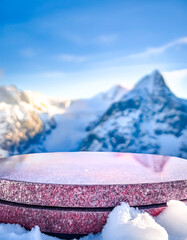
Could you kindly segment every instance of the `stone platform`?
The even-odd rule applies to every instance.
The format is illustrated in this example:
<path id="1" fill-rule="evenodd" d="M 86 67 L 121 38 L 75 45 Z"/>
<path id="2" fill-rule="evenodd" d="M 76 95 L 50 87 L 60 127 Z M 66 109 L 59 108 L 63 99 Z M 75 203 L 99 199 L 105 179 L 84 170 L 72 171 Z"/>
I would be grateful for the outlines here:
<path id="1" fill-rule="evenodd" d="M 0 159 L 0 221 L 6 223 L 17 223 L 30 230 L 33 226 L 38 225 L 42 232 L 58 234 L 87 234 L 91 232 L 95 233 L 100 231 L 105 223 L 108 215 L 112 209 L 123 201 L 128 202 L 130 206 L 138 207 L 148 212 L 154 216 L 158 215 L 166 206 L 167 201 L 173 199 L 184 201 L 187 199 L 187 160 L 179 158 L 165 156 L 141 154 L 121 153 L 96 153 L 81 152 L 77 153 L 52 153 L 34 154 L 15 156 L 5 159 Z"/>

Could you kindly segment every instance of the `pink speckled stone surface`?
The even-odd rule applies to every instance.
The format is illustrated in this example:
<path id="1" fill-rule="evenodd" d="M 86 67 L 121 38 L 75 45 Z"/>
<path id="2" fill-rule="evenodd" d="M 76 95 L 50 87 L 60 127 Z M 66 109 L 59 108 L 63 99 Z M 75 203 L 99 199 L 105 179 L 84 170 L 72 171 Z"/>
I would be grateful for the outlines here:
<path id="1" fill-rule="evenodd" d="M 14 204 L 10 204 L 0 203 L 0 222 L 9 223 L 15 223 L 19 224 L 27 229 L 31 229 L 33 227 L 37 225 L 39 226 L 42 232 L 50 233 L 63 234 L 82 234 L 97 233 L 101 231 L 107 220 L 108 215 L 110 212 L 110 210 L 88 210 L 82 211 L 84 210 L 74 210 L 56 209 L 50 208 L 52 209 L 39 208 L 35 207 L 35 208 L 27 206 L 15 206 Z M 143 210 L 154 216 L 156 216 L 165 209 L 166 206 L 153 206 L 151 207 L 144 207 Z"/>
<path id="2" fill-rule="evenodd" d="M 100 231 L 106 222 L 108 215 L 112 209 L 122 201 L 128 202 L 130 206 L 138 206 L 154 216 L 158 215 L 165 207 L 165 203 L 171 199 L 176 199 L 185 201 L 187 198 L 187 160 L 171 157 L 154 155 L 123 153 L 94 153 L 80 152 L 78 153 L 56 153 L 34 154 L 16 156 L 0 160 L 0 222 L 9 223 L 17 223 L 29 230 L 37 224 L 43 232 L 61 234 L 81 234 L 96 233 Z"/>
<path id="3" fill-rule="evenodd" d="M 123 153 L 100 153 L 81 152 L 77 153 L 52 153 L 34 154 L 15 156 L 1 160 L 0 177 L 0 199 L 7 201 L 32 205 L 64 207 L 81 207 L 85 208 L 108 207 L 114 207 L 122 201 L 128 202 L 132 206 L 147 205 L 165 203 L 171 199 L 175 199 L 182 200 L 187 199 L 187 160 L 180 158 L 154 155 Z"/>

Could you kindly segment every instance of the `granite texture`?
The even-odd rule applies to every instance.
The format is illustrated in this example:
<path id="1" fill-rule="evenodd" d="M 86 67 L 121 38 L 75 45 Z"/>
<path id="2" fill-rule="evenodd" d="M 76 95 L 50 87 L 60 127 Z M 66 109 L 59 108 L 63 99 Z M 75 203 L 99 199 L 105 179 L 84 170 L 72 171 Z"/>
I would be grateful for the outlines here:
<path id="1" fill-rule="evenodd" d="M 119 185 L 99 185 L 95 186 L 73 185 L 64 185 L 25 183 L 12 181 L 0 180 L 0 199 L 6 201 L 19 203 L 23 203 L 31 205 L 49 206 L 64 207 L 82 207 L 87 208 L 110 207 L 114 207 L 122 201 L 127 202 L 132 206 L 148 205 L 155 204 L 166 203 L 169 199 L 183 200 L 187 199 L 187 181 L 180 181 L 164 183 L 141 184 Z"/>
<path id="2" fill-rule="evenodd" d="M 33 227 L 37 225 L 39 226 L 42 232 L 50 233 L 71 234 L 82 234 L 97 233 L 101 231 L 107 220 L 107 217 L 111 210 L 91 210 L 87 209 L 83 210 L 67 210 L 58 208 L 54 209 L 53 208 L 49 209 L 33 207 L 21 206 L 15 206 L 14 204 L 4 203 L 0 203 L 0 222 L 7 223 L 15 223 L 19 224 L 27 229 L 31 229 Z M 158 215 L 166 206 L 153 206 L 151 207 L 144 207 L 144 211 L 148 212 L 154 216 Z"/>
<path id="3" fill-rule="evenodd" d="M 127 202 L 132 206 L 148 205 L 166 203 L 169 199 L 187 200 L 187 160 L 173 157 L 154 155 L 123 153 L 81 153 L 56 153 L 32 154 L 16 156 L 1 160 L 0 179 L 0 200 L 31 205 L 66 207 L 98 208 L 101 207 L 114 207 L 122 201 Z"/>

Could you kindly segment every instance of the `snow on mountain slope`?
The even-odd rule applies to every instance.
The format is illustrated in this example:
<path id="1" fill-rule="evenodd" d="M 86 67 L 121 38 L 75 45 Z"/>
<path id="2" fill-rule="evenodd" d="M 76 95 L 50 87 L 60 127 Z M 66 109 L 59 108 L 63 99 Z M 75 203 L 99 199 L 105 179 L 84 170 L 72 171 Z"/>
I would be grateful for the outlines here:
<path id="1" fill-rule="evenodd" d="M 83 99 L 72 101 L 64 101 L 53 99 L 49 99 L 42 94 L 29 91 L 20 91 L 14 86 L 2 86 L 0 89 L 0 156 L 4 157 L 8 155 L 38 152 L 57 151 L 72 151 L 77 150 L 80 143 L 86 135 L 86 127 L 93 122 L 97 120 L 110 105 L 112 103 L 120 98 L 126 93 L 126 89 L 119 86 L 115 86 L 107 92 L 101 93 L 89 99 Z"/>
<path id="2" fill-rule="evenodd" d="M 140 80 L 138 84 L 118 101 L 112 104 L 95 125 L 91 127 L 88 135 L 81 144 L 81 150 L 96 151 L 106 151 L 129 152 L 151 153 L 169 155 L 173 155 L 187 158 L 187 100 L 177 98 L 169 89 L 166 85 L 162 75 L 157 71 L 155 71 Z"/>
<path id="3" fill-rule="evenodd" d="M 77 112 L 90 111 L 99 112 L 103 113 L 112 103 L 118 101 L 127 91 L 126 89 L 119 85 L 116 85 L 111 88 L 108 91 L 99 93 L 91 98 L 85 99 L 81 99 L 72 101 L 69 106 L 68 111 L 71 112 Z"/>
<path id="4" fill-rule="evenodd" d="M 88 127 L 94 125 L 95 123 L 112 103 L 119 100 L 123 96 L 126 94 L 127 90 L 119 85 L 116 85 L 107 91 L 102 93 L 100 93 L 93 97 L 89 99 L 81 99 L 72 101 L 68 103 L 68 106 L 66 106 L 65 112 L 61 114 L 55 114 L 54 118 L 57 124 L 57 126 L 46 139 L 44 142 L 45 149 L 50 152 L 63 151 L 74 151 L 79 150 L 79 147 L 82 141 L 86 136 L 89 129 Z"/>
<path id="5" fill-rule="evenodd" d="M 178 156 L 187 158 L 187 100 L 177 98 L 167 87 L 161 75 L 157 70 L 140 80 L 133 90 L 129 91 L 120 86 L 115 86 L 106 92 L 98 94 L 90 99 L 82 99 L 71 101 L 61 101 L 53 99 L 49 99 L 41 94 L 28 91 L 21 91 L 13 86 L 0 87 L 0 155 L 4 156 L 14 154 L 19 154 L 37 152 L 70 151 L 86 150 L 91 151 L 108 151 L 131 152 L 152 153 Z"/>
<path id="6" fill-rule="evenodd" d="M 40 152 L 45 151 L 41 140 L 45 138 L 46 134 L 50 132 L 52 128 L 54 128 L 56 124 L 53 117 L 53 114 L 61 110 L 50 104 L 50 102 L 42 95 L 38 93 L 34 93 L 29 91 L 22 91 L 18 90 L 15 86 L 1 86 L 0 89 L 0 154 L 2 157 L 13 154 L 32 152 Z M 37 142 L 41 143 L 37 145 L 33 145 Z"/>

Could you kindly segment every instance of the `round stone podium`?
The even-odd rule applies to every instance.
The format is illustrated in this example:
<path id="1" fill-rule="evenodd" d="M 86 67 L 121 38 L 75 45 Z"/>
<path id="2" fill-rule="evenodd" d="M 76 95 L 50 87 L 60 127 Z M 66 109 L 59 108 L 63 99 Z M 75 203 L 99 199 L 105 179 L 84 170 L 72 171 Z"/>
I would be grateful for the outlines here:
<path id="1" fill-rule="evenodd" d="M 9 223 L 17 223 L 29 230 L 37 224 L 43 232 L 52 234 L 73 235 L 82 235 L 100 232 L 106 221 L 108 215 L 113 208 L 122 202 L 128 202 L 130 206 L 137 207 L 146 211 L 154 216 L 158 215 L 166 206 L 167 201 L 173 199 L 184 201 L 187 199 L 187 160 L 180 158 L 156 155 L 124 153 L 78 152 L 71 153 L 50 153 L 19 155 L 0 160 L 0 222 Z"/>

